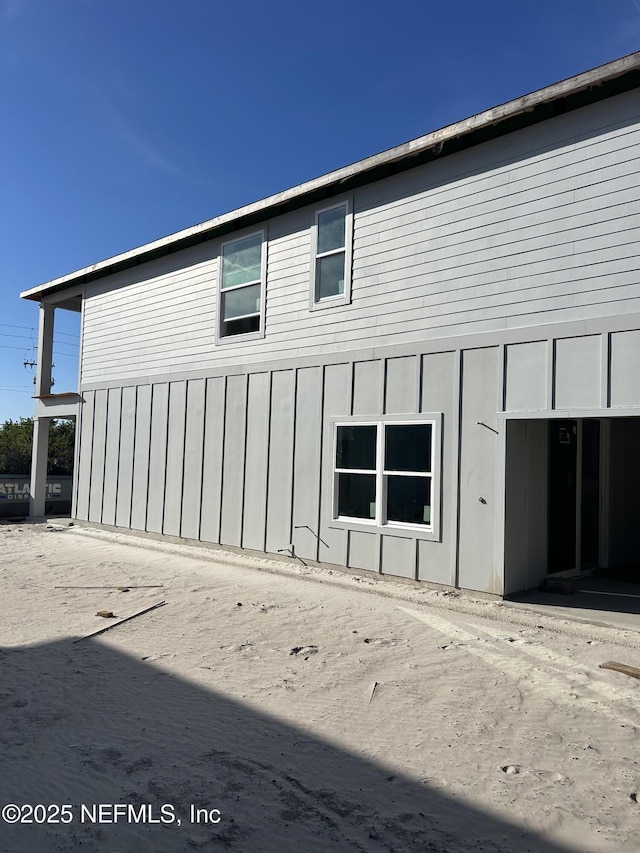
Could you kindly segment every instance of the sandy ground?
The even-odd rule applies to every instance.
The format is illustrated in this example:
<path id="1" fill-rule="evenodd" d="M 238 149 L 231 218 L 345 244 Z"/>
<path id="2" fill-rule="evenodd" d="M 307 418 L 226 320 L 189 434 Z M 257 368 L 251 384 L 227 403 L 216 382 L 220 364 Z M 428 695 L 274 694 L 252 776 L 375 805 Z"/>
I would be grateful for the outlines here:
<path id="1" fill-rule="evenodd" d="M 232 851 L 236 853 L 466 851 L 640 851 L 640 770 L 638 752 L 640 681 L 598 666 L 609 659 L 640 666 L 640 633 L 569 622 L 466 597 L 331 572 L 158 543 L 73 527 L 0 524 L 1 589 L 0 712 L 0 807 L 12 804 L 0 825 L 2 851 Z M 75 641 L 116 622 L 95 615 L 105 609 L 121 619 L 164 600 L 167 604 L 96 637 Z"/>

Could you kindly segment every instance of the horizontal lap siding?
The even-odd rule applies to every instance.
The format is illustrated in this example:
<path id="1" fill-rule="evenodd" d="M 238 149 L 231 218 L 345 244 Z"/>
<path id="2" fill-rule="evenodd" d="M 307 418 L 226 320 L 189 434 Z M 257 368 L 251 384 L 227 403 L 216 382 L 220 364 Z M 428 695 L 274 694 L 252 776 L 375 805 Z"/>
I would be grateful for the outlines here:
<path id="1" fill-rule="evenodd" d="M 313 312 L 307 310 L 312 269 L 310 229 L 316 209 L 307 208 L 275 218 L 264 226 L 268 236 L 265 338 L 253 341 L 229 340 L 215 346 L 218 241 L 212 241 L 93 283 L 87 287 L 82 382 L 86 384 L 171 374 L 197 367 L 203 370 L 380 345 L 608 315 L 622 315 L 640 308 L 640 229 L 636 223 L 640 207 L 640 178 L 638 167 L 640 98 L 634 91 L 361 188 L 353 192 L 354 226 L 352 304 Z"/>

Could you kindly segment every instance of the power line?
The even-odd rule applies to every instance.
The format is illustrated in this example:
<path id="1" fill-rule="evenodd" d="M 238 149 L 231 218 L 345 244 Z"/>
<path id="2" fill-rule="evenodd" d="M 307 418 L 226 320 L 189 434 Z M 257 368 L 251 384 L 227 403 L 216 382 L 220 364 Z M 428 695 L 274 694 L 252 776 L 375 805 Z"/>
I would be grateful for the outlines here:
<path id="1" fill-rule="evenodd" d="M 3 337 L 8 338 L 25 340 L 29 340 L 33 342 L 35 340 L 35 336 L 31 337 L 29 336 L 15 335 L 3 333 Z M 65 341 L 59 341 L 54 338 L 53 343 L 65 346 L 69 346 L 72 347 L 77 345 L 73 343 Z"/>
<path id="2" fill-rule="evenodd" d="M 0 345 L 0 348 L 4 348 L 8 349 L 17 350 L 24 352 L 32 348 L 31 347 L 3 345 Z M 78 358 L 80 352 L 72 353 L 68 353 L 60 351 L 54 351 L 54 356 L 57 357 L 58 355 L 71 357 L 74 358 Z M 33 347 L 33 349 L 37 349 L 37 347 Z"/>
<path id="3" fill-rule="evenodd" d="M 28 347 L 20 346 L 20 347 L 5 345 L 0 345 L 0 348 L 4 348 L 23 351 L 23 352 L 28 349 L 31 349 Z"/>
<path id="4" fill-rule="evenodd" d="M 31 332 L 35 335 L 37 334 L 37 328 L 33 326 L 27 327 L 19 325 L 1 324 L 0 322 L 0 328 L 9 328 L 27 330 Z M 72 337 L 75 339 L 79 339 L 79 334 L 66 333 L 61 331 L 56 333 L 63 336 Z"/>

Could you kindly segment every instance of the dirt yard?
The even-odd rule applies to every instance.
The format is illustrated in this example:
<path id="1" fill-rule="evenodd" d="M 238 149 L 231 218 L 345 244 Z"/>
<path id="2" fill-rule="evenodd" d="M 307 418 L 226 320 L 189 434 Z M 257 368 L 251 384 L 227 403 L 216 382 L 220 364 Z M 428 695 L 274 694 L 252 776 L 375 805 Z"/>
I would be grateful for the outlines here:
<path id="1" fill-rule="evenodd" d="M 0 533 L 2 619 L 0 645 L 0 850 L 30 853 L 54 851 L 231 851 L 235 853 L 419 853 L 609 851 L 640 851 L 640 770 L 638 752 L 640 680 L 598 666 L 608 660 L 640 666 L 640 632 L 570 622 L 448 592 L 436 592 L 369 578 L 172 545 L 74 527 L 2 523 Z M 166 603 L 119 626 L 118 621 L 162 602 Z"/>

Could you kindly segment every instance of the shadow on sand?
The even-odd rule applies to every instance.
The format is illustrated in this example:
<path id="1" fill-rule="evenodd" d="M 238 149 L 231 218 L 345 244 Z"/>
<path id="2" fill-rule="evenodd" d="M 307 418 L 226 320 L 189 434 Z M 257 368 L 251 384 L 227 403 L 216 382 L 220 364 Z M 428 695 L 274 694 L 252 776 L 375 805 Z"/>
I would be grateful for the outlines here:
<path id="1" fill-rule="evenodd" d="M 1 734 L 0 804 L 71 804 L 73 819 L 69 824 L 0 825 L 0 850 L 13 852 L 38 853 L 53 851 L 236 851 L 240 853 L 302 853 L 356 851 L 375 853 L 492 851 L 561 853 L 567 849 L 504 822 L 444 793 L 316 737 L 304 730 L 305 708 L 292 692 L 290 714 L 301 722 L 297 727 L 267 716 L 212 689 L 204 689 L 92 639 L 76 644 L 68 640 L 42 645 L 1 650 L 0 714 Z M 81 813 L 80 804 L 149 805 L 146 817 L 176 819 L 167 823 L 94 823 Z M 195 824 L 190 821 L 190 804 L 207 810 L 220 809 L 220 823 Z M 113 820 L 113 809 L 106 809 L 104 816 Z M 425 754 L 425 777 L 430 772 Z"/>

